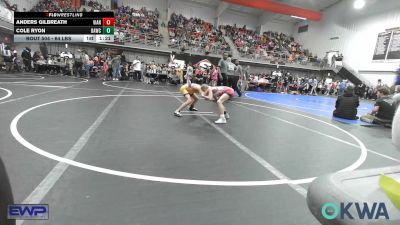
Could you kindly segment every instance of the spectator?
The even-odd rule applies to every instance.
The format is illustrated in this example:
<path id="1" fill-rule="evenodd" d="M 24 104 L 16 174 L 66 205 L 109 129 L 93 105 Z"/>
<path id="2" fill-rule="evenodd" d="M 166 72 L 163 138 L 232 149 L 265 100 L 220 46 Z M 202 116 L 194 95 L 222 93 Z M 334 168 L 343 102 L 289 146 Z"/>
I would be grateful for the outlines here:
<path id="1" fill-rule="evenodd" d="M 218 71 L 216 67 L 213 67 L 212 72 L 211 70 L 212 77 L 211 86 L 217 86 L 218 76 Z"/>
<path id="2" fill-rule="evenodd" d="M 356 95 L 357 94 L 360 98 L 364 98 L 366 90 L 366 86 L 364 82 L 362 82 L 358 87 Z"/>
<path id="3" fill-rule="evenodd" d="M 315 76 L 313 80 L 312 78 L 312 82 L 310 83 L 311 87 L 310 95 L 318 95 L 317 92 L 317 88 L 318 82 Z"/>
<path id="4" fill-rule="evenodd" d="M 121 57 L 118 55 L 114 57 L 111 62 L 112 69 L 112 73 L 113 79 L 114 81 L 119 80 L 120 74 L 119 75 L 120 71 Z"/>
<path id="5" fill-rule="evenodd" d="M 25 71 L 29 72 L 29 70 L 30 72 L 32 68 L 31 66 L 32 60 L 31 49 L 29 47 L 25 47 L 23 50 L 22 55 L 21 53 L 22 60 L 23 58 L 23 63 L 25 67 Z"/>
<path id="6" fill-rule="evenodd" d="M 106 59 L 105 59 L 101 61 L 102 63 L 102 80 L 104 81 L 108 80 L 107 74 L 108 72 L 109 67 L 108 69 L 108 64 Z"/>
<path id="7" fill-rule="evenodd" d="M 338 96 L 342 96 L 344 93 L 345 88 L 346 90 L 347 83 L 346 85 L 346 80 L 342 80 L 342 82 L 340 82 L 339 87 L 339 89 Z"/>
<path id="8" fill-rule="evenodd" d="M 90 78 L 90 70 L 91 66 L 90 62 L 90 58 L 86 51 L 84 51 L 83 58 L 83 64 L 85 71 L 85 78 Z"/>
<path id="9" fill-rule="evenodd" d="M 359 97 L 354 94 L 354 90 L 353 86 L 348 86 L 345 91 L 343 95 L 338 97 L 336 103 L 335 108 L 336 108 L 333 113 L 333 116 L 337 117 L 351 120 L 355 120 L 358 119 L 357 114 L 357 109 L 359 105 Z"/>
<path id="10" fill-rule="evenodd" d="M 228 86 L 233 88 L 238 94 L 238 95 L 240 98 L 242 94 L 241 91 L 241 87 L 238 87 L 239 83 L 238 82 L 239 80 L 243 80 L 244 76 L 244 73 L 241 65 L 239 65 L 239 61 L 240 60 L 236 59 L 234 61 L 235 66 L 234 70 L 234 74 L 228 76 Z"/>
<path id="11" fill-rule="evenodd" d="M 84 57 L 84 53 L 79 49 L 78 48 L 76 55 L 75 53 L 74 62 L 74 67 L 75 71 L 74 74 L 76 74 L 76 77 L 81 77 L 82 75 L 83 61 Z"/>
<path id="12" fill-rule="evenodd" d="M 7 72 L 11 72 L 12 66 L 12 52 L 10 46 L 6 45 L 5 46 L 3 52 L 3 56 L 4 62 L 6 66 L 6 70 Z"/>
<path id="13" fill-rule="evenodd" d="M 192 64 L 193 63 L 189 62 L 187 67 L 186 78 L 188 80 L 192 79 L 193 77 L 194 70 L 192 66 Z"/>
<path id="14" fill-rule="evenodd" d="M 176 68 L 176 76 L 179 80 L 181 85 L 182 83 L 183 85 L 183 77 L 184 79 L 183 74 L 183 69 L 181 67 L 177 67 L 179 68 Z"/>
<path id="15" fill-rule="evenodd" d="M 139 56 L 137 56 L 135 60 L 132 63 L 133 68 L 134 78 L 135 79 L 139 81 L 140 81 L 141 77 L 141 62 L 139 58 Z"/>
<path id="16" fill-rule="evenodd" d="M 382 87 L 378 89 L 377 96 L 378 98 L 375 104 L 375 106 L 371 113 L 368 114 L 361 117 L 361 120 L 368 123 L 385 124 L 391 124 L 392 122 L 395 111 L 394 110 L 393 99 L 388 96 L 389 95 L 389 91 L 387 87 Z"/>
<path id="17" fill-rule="evenodd" d="M 223 86 L 227 86 L 227 80 L 228 64 L 228 60 L 227 62 L 228 57 L 228 53 L 224 51 L 222 59 L 221 58 L 218 64 L 218 74 L 219 72 L 218 79 L 218 85 Z"/>

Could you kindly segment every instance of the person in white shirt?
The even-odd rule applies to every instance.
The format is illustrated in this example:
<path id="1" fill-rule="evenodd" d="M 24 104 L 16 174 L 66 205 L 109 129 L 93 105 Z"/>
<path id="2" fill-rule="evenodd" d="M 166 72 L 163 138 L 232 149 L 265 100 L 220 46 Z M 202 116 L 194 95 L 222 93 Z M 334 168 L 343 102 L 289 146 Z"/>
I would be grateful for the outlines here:
<path id="1" fill-rule="evenodd" d="M 133 73 L 134 79 L 140 80 L 141 78 L 141 62 L 138 55 L 135 60 L 134 59 L 132 63 L 134 74 Z"/>
<path id="2" fill-rule="evenodd" d="M 190 82 L 191 79 L 192 81 L 194 70 L 192 66 L 192 62 L 191 64 L 190 61 L 187 67 L 185 78 L 186 78 L 187 83 Z"/>
<path id="3" fill-rule="evenodd" d="M 89 60 L 90 62 L 90 58 L 86 51 L 84 51 L 83 63 L 85 70 L 85 78 L 90 78 L 90 70 L 91 66 Z"/>
<path id="4" fill-rule="evenodd" d="M 313 78 L 311 84 L 310 82 L 311 88 L 310 95 L 318 95 L 316 89 L 317 91 L 318 84 L 318 82 L 315 76 L 314 80 Z"/>

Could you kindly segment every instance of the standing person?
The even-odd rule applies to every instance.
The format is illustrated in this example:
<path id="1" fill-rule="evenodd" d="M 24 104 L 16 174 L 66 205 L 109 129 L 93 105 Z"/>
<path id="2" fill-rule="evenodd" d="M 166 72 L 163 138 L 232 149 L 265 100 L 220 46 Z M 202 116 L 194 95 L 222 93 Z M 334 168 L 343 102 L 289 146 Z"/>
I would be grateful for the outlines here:
<path id="1" fill-rule="evenodd" d="M 289 81 L 287 73 L 283 78 L 283 83 L 284 91 L 283 92 L 287 94 L 288 93 Z"/>
<path id="2" fill-rule="evenodd" d="M 389 89 L 385 87 L 378 88 L 377 95 L 378 98 L 375 104 L 374 108 L 371 113 L 368 114 L 361 117 L 361 120 L 368 123 L 385 124 L 391 124 L 394 116 L 395 111 L 394 110 L 394 102 L 392 98 L 388 96 L 390 92 L 389 93 Z"/>
<path id="3" fill-rule="evenodd" d="M 317 80 L 315 76 L 313 80 L 312 78 L 310 83 L 311 87 L 310 95 L 318 95 L 317 92 L 318 81 Z"/>
<path id="4" fill-rule="evenodd" d="M 228 86 L 232 88 L 237 92 L 239 97 L 242 95 L 241 90 L 242 81 L 244 76 L 244 73 L 241 65 L 239 65 L 239 61 L 240 60 L 236 59 L 234 61 L 235 66 L 233 75 L 228 76 Z M 239 81 L 240 79 L 240 83 Z"/>
<path id="5" fill-rule="evenodd" d="M 183 70 L 179 65 L 176 69 L 176 76 L 179 80 L 181 85 L 182 83 L 183 85 L 183 77 L 184 79 L 183 74 Z"/>
<path id="6" fill-rule="evenodd" d="M 6 67 L 6 71 L 8 72 L 12 72 L 11 71 L 13 65 L 12 64 L 13 61 L 12 60 L 12 52 L 10 46 L 6 45 L 4 48 L 3 56 Z"/>
<path id="7" fill-rule="evenodd" d="M 332 83 L 334 82 L 329 83 L 328 84 L 326 80 L 326 93 L 325 93 L 327 96 L 330 95 L 331 87 L 332 89 Z"/>
<path id="8" fill-rule="evenodd" d="M 345 88 L 346 90 L 346 80 L 342 80 L 342 82 L 340 82 L 339 87 L 339 91 L 338 96 L 342 96 L 344 93 Z"/>
<path id="9" fill-rule="evenodd" d="M 329 92 L 332 92 L 332 95 L 336 95 L 337 90 L 336 92 L 337 88 L 337 82 L 333 81 L 331 84 L 331 91 Z"/>
<path id="10" fill-rule="evenodd" d="M 113 73 L 112 71 L 113 80 L 115 81 L 119 79 L 119 74 L 121 59 L 119 55 L 118 55 L 114 57 L 111 62 L 112 69 Z"/>
<path id="11" fill-rule="evenodd" d="M 29 47 L 25 47 L 22 52 L 21 56 L 23 60 L 24 68 L 25 66 L 25 71 L 28 72 L 32 70 L 31 63 L 32 65 L 32 60 L 31 49 Z"/>
<path id="12" fill-rule="evenodd" d="M 251 66 L 247 65 L 244 71 L 244 76 L 245 74 L 243 82 L 245 83 L 245 87 L 242 89 L 242 93 L 247 90 L 248 90 L 249 82 L 248 83 L 250 76 L 250 67 Z"/>
<path id="13" fill-rule="evenodd" d="M 342 96 L 338 96 L 335 107 L 336 108 L 333 113 L 333 116 L 346 119 L 352 120 L 356 120 L 358 119 L 357 114 L 357 109 L 359 105 L 359 98 L 358 96 L 354 94 L 354 89 L 352 86 L 348 86 Z"/>
<path id="14" fill-rule="evenodd" d="M 371 96 L 372 99 L 376 99 L 378 98 L 377 95 L 378 90 L 382 87 L 383 87 L 382 80 L 380 79 L 378 79 L 378 81 L 377 85 L 374 86 L 373 89 Z"/>
<path id="15" fill-rule="evenodd" d="M 223 53 L 223 58 L 221 59 L 220 60 L 218 64 L 218 74 L 219 72 L 218 79 L 218 84 L 221 85 L 227 85 L 227 77 L 228 63 L 227 61 L 228 57 L 228 53 L 226 52 Z"/>
<path id="16" fill-rule="evenodd" d="M 101 60 L 102 66 L 102 80 L 104 81 L 108 80 L 108 64 L 107 59 L 103 59 L 105 60 Z"/>
<path id="17" fill-rule="evenodd" d="M 212 76 L 211 86 L 215 87 L 216 85 L 217 87 L 218 75 L 218 71 L 216 67 L 213 67 L 211 74 Z"/>
<path id="18" fill-rule="evenodd" d="M 362 82 L 359 86 L 358 92 L 359 92 L 358 94 L 360 98 L 364 98 L 366 90 L 366 86 L 364 82 Z"/>
<path id="19" fill-rule="evenodd" d="M 5 46 L 4 42 L 1 42 L 0 47 L 0 65 L 1 67 L 4 63 L 4 53 L 6 45 Z M 0 70 L 2 69 L 0 66 Z"/>
<path id="20" fill-rule="evenodd" d="M 17 54 L 17 51 L 15 50 L 13 50 L 12 59 L 12 70 L 13 74 L 15 72 L 20 72 L 19 61 Z"/>
<path id="21" fill-rule="evenodd" d="M 85 72 L 85 78 L 88 78 L 86 79 L 90 78 L 90 69 L 91 67 L 90 62 L 90 58 L 87 52 L 85 50 L 84 52 L 83 61 Z"/>
<path id="22" fill-rule="evenodd" d="M 78 49 L 74 57 L 74 73 L 76 76 L 77 77 L 82 77 L 83 58 L 83 55 L 80 49 Z"/>
<path id="23" fill-rule="evenodd" d="M 144 78 L 147 72 L 147 67 L 145 63 L 143 62 L 145 61 L 141 61 L 141 81 L 144 82 Z"/>
<path id="24" fill-rule="evenodd" d="M 231 88 L 226 86 L 210 87 L 205 84 L 201 86 L 202 95 L 206 100 L 215 101 L 217 102 L 218 107 L 220 115 L 218 120 L 214 122 L 217 124 L 225 124 L 230 117 L 230 116 L 227 112 L 224 105 L 224 102 L 228 100 L 234 96 L 234 90 Z"/>
<path id="25" fill-rule="evenodd" d="M 186 77 L 187 84 L 190 80 L 191 80 L 193 76 L 194 70 L 192 66 L 192 64 L 193 63 L 189 62 L 187 68 L 185 77 Z"/>
<path id="26" fill-rule="evenodd" d="M 136 56 L 136 57 L 135 61 L 134 59 L 132 63 L 133 69 L 133 79 L 135 79 L 139 81 L 141 80 L 141 73 L 142 67 L 141 63 L 142 64 L 139 58 L 139 56 Z"/>
<path id="27" fill-rule="evenodd" d="M 174 116 L 178 117 L 182 117 L 181 110 L 188 106 L 189 106 L 189 111 L 198 111 L 198 109 L 194 108 L 194 107 L 198 100 L 198 96 L 195 94 L 201 94 L 201 86 L 198 84 L 191 83 L 181 86 L 181 87 L 179 91 L 185 98 L 187 100 L 184 102 L 175 110 L 174 115 Z"/>

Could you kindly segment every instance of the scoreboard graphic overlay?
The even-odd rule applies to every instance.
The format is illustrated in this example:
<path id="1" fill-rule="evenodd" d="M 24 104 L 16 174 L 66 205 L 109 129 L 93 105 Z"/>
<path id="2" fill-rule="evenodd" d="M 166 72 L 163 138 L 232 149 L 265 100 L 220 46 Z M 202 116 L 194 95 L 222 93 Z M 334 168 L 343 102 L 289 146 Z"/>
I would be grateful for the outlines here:
<path id="1" fill-rule="evenodd" d="M 114 42 L 114 13 L 110 11 L 111 12 L 73 12 L 69 13 L 65 12 L 14 12 L 14 42 Z"/>

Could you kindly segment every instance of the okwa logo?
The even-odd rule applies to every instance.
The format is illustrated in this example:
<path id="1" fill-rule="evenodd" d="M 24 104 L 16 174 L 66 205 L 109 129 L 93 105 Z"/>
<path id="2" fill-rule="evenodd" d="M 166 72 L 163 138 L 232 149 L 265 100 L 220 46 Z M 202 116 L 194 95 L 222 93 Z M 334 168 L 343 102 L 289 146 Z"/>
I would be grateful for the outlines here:
<path id="1" fill-rule="evenodd" d="M 345 219 L 367 219 L 371 220 L 376 219 L 374 220 L 381 219 L 389 219 L 389 216 L 386 207 L 384 203 L 379 203 L 375 202 L 371 204 L 365 203 L 351 202 L 345 203 L 341 202 L 339 208 L 335 203 L 329 202 L 324 204 L 321 211 L 324 218 L 328 220 L 332 220 L 336 218 Z M 351 214 L 350 212 L 354 212 L 355 211 L 350 209 L 355 208 L 356 213 Z"/>

